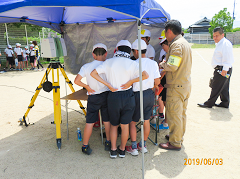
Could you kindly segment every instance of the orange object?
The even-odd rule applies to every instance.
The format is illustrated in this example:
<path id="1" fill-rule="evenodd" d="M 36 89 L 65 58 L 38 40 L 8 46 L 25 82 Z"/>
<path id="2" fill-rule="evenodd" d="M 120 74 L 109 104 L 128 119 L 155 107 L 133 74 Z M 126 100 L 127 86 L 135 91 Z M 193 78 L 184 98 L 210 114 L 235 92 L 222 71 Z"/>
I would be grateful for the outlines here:
<path id="1" fill-rule="evenodd" d="M 155 89 L 155 95 L 159 95 L 162 91 L 164 88 L 161 84 L 158 85 L 158 89 L 159 90 Z"/>

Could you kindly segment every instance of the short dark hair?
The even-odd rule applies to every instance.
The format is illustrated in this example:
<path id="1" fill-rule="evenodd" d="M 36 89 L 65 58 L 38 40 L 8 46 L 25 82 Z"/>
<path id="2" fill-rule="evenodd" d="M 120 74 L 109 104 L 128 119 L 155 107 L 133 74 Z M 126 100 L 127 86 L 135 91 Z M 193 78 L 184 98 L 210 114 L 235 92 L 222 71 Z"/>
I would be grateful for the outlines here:
<path id="1" fill-rule="evenodd" d="M 146 39 L 149 44 L 150 38 L 149 36 L 148 36 L 144 37 L 141 38 L 146 38 Z"/>
<path id="2" fill-rule="evenodd" d="M 127 46 L 118 46 L 118 50 L 124 52 L 126 52 L 130 54 L 131 52 L 131 48 Z"/>
<path id="3" fill-rule="evenodd" d="M 147 50 L 148 49 L 143 49 L 142 51 L 141 49 L 141 54 L 145 54 Z M 132 49 L 133 53 L 135 50 L 136 49 Z"/>
<path id="4" fill-rule="evenodd" d="M 218 34 L 223 34 L 224 33 L 224 29 L 221 27 L 216 27 L 215 29 L 214 27 L 213 33 L 214 33 L 218 31 L 220 33 Z"/>
<path id="5" fill-rule="evenodd" d="M 96 56 L 101 56 L 105 54 L 106 52 L 106 50 L 102 48 L 95 48 L 93 52 Z"/>
<path id="6" fill-rule="evenodd" d="M 37 41 L 33 41 L 31 42 L 35 45 L 37 45 Z"/>
<path id="7" fill-rule="evenodd" d="M 168 43 L 167 39 L 160 44 L 162 47 L 163 44 L 168 45 Z"/>
<path id="8" fill-rule="evenodd" d="M 169 28 L 175 35 L 177 35 L 181 34 L 182 30 L 182 28 L 181 23 L 177 20 L 169 20 L 171 21 L 167 21 L 165 24 L 165 31 L 166 33 Z"/>

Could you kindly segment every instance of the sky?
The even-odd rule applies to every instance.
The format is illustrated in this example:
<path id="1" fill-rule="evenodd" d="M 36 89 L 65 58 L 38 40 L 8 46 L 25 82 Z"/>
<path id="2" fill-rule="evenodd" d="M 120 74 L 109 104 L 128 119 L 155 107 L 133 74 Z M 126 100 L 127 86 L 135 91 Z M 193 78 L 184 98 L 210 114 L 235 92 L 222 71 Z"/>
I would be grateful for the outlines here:
<path id="1" fill-rule="evenodd" d="M 211 20 L 214 15 L 224 8 L 227 8 L 227 12 L 230 12 L 231 17 L 233 16 L 234 0 L 201 0 L 197 1 L 193 0 L 182 0 L 184 1 L 176 0 L 154 0 L 156 1 L 162 6 L 164 10 L 170 14 L 171 18 L 171 19 L 175 19 L 180 21 L 182 25 L 182 27 L 186 29 L 187 28 L 191 25 L 200 20 L 206 17 Z M 233 28 L 240 27 L 240 0 L 235 0 L 235 20 L 233 26 Z"/>

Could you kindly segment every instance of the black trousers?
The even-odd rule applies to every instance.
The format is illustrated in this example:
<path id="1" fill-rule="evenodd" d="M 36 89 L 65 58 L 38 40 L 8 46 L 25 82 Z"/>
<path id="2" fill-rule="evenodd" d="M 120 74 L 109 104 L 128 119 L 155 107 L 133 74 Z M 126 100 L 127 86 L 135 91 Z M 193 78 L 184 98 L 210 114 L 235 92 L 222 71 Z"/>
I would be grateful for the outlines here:
<path id="1" fill-rule="evenodd" d="M 220 95 L 221 103 L 225 106 L 229 106 L 230 101 L 229 96 L 229 85 L 232 72 L 232 68 L 229 68 L 229 71 L 226 73 L 229 74 L 229 78 L 224 77 L 220 74 L 219 73 L 219 69 L 221 72 L 222 68 L 221 66 L 217 66 L 215 69 L 213 78 L 212 87 L 211 93 L 209 98 L 204 104 L 208 105 L 209 106 L 214 106 L 216 101 Z"/>

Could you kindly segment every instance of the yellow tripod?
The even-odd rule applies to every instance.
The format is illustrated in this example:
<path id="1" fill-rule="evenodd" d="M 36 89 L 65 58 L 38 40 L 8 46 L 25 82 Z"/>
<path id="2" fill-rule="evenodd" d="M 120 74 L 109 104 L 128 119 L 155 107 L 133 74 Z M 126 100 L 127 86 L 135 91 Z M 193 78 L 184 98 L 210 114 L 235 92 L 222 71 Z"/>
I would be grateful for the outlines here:
<path id="1" fill-rule="evenodd" d="M 61 146 L 61 125 L 60 125 L 62 121 L 61 118 L 61 110 L 60 95 L 59 76 L 59 68 L 62 73 L 72 92 L 74 93 L 75 91 L 72 85 L 72 83 L 68 78 L 62 66 L 59 61 L 53 61 L 55 62 L 50 62 L 49 66 L 48 66 L 45 74 L 36 90 L 35 94 L 33 96 L 26 112 L 23 117 L 20 121 L 20 125 L 23 125 L 24 122 L 25 126 L 29 126 L 28 125 L 26 121 L 26 118 L 30 110 L 34 105 L 34 103 L 41 89 L 43 88 L 45 91 L 50 92 L 53 88 L 53 94 L 54 114 L 54 123 L 56 126 L 56 140 L 58 149 L 60 150 Z M 53 83 L 51 84 L 48 80 L 47 77 L 51 70 L 52 72 L 52 79 Z M 86 113 L 85 109 L 82 104 L 80 100 L 77 100 L 79 104 L 80 107 L 85 115 L 86 115 Z M 57 71 L 57 79 L 55 82 L 54 70 Z M 44 89 L 44 85 L 47 86 L 43 83 L 47 83 L 48 81 L 47 90 L 45 89 L 47 88 Z M 49 89 L 50 87 L 50 91 Z"/>

